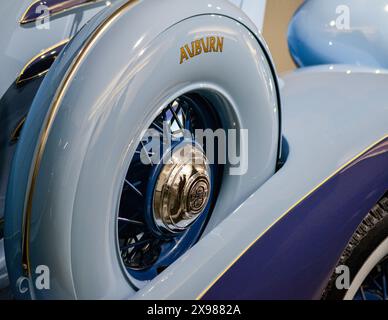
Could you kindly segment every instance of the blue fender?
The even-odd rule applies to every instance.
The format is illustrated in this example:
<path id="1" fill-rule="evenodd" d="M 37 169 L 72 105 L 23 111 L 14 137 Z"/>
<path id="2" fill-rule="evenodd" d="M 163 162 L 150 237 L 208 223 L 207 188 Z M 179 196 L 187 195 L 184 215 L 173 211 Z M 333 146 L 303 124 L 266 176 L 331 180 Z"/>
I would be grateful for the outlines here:
<path id="1" fill-rule="evenodd" d="M 290 53 L 297 65 L 301 67 L 326 64 L 348 64 L 373 67 L 372 68 L 388 68 L 388 5 L 386 0 L 309 0 L 304 2 L 296 12 L 289 25 L 288 36 L 288 42 Z"/>
<path id="2" fill-rule="evenodd" d="M 137 293 L 136 299 L 191 299 L 195 297 L 199 299 L 320 299 L 334 269 L 351 236 L 368 212 L 387 190 L 388 142 L 388 108 L 385 102 L 388 98 L 385 88 L 388 78 L 386 70 L 377 75 L 371 69 L 348 66 L 336 66 L 331 70 L 328 65 L 299 69 L 283 77 L 280 82 L 283 105 L 283 135 L 288 145 L 288 156 L 283 167 L 229 216 L 180 259 L 169 268 L 168 274 L 156 278 L 145 288 Z"/>
<path id="3" fill-rule="evenodd" d="M 107 214 L 114 214 L 114 201 L 106 201 L 98 195 L 91 201 L 90 180 L 83 177 L 90 169 L 98 167 L 98 174 L 93 174 L 93 186 L 107 188 L 100 196 L 110 196 L 110 191 L 119 192 L 114 179 L 119 179 L 118 171 L 127 170 L 127 161 L 142 122 L 149 121 L 150 108 L 159 107 L 174 95 L 210 85 L 214 92 L 219 88 L 236 102 L 227 112 L 234 113 L 235 106 L 245 106 L 239 110 L 239 119 L 232 125 L 252 130 L 256 138 L 250 140 L 249 155 L 261 170 L 251 166 L 248 174 L 223 180 L 223 187 L 227 195 L 217 208 L 220 213 L 218 223 L 274 173 L 278 155 L 280 135 L 280 105 L 276 74 L 265 44 L 253 23 L 235 6 L 224 0 L 202 0 L 192 1 L 172 0 L 142 1 L 131 0 L 115 3 L 110 8 L 94 18 L 79 32 L 62 52 L 42 83 L 32 105 L 13 164 L 6 204 L 6 245 L 7 263 L 14 292 L 19 298 L 75 298 L 128 297 L 134 290 L 124 278 L 120 263 L 110 257 L 101 260 L 101 254 L 116 254 L 111 241 L 103 241 L 96 247 L 96 234 L 108 233 L 100 239 L 111 239 L 114 231 L 106 221 Z M 214 60 L 197 60 L 193 63 L 178 64 L 182 43 L 193 41 L 193 37 L 204 35 L 210 22 L 217 26 L 215 33 L 226 33 L 231 44 L 242 45 L 233 50 L 224 51 L 220 59 Z M 36 265 L 50 265 L 53 287 L 48 293 L 33 289 L 29 292 L 21 292 L 18 280 L 32 283 L 36 277 Z M 96 222 L 96 210 L 78 210 L 81 198 L 101 212 L 98 227 L 104 229 L 101 233 L 92 231 L 84 223 L 91 220 L 86 215 L 91 214 Z M 99 183 L 94 180 L 102 172 L 110 177 Z M 99 260 L 85 259 L 85 252 L 92 252 Z M 236 62 L 236 54 L 246 54 L 247 59 Z M 85 273 L 84 264 L 92 263 L 94 267 Z M 236 84 L 235 77 L 240 70 L 241 84 Z M 154 11 L 160 12 L 160 18 L 155 20 Z M 80 187 L 85 187 L 87 182 L 87 192 L 80 192 Z M 62 181 L 66 186 L 60 183 L 54 189 L 52 184 Z M 99 152 L 99 156 L 91 156 L 89 152 Z M 77 159 L 66 159 L 68 155 L 75 155 Z M 101 126 L 110 126 L 109 130 L 101 130 Z M 81 262 L 75 272 L 75 261 Z M 105 275 L 100 280 L 95 274 Z M 126 95 L 132 100 L 120 99 Z M 103 132 L 107 138 L 99 137 Z M 241 94 L 248 89 L 249 94 Z M 58 207 L 63 204 L 63 211 Z M 73 199 L 66 200 L 67 195 Z M 96 203 L 101 200 L 103 205 Z"/>
<path id="4" fill-rule="evenodd" d="M 23 127 L 32 102 L 49 66 L 47 57 L 51 56 L 51 61 L 53 61 L 65 44 L 95 15 L 107 6 L 107 2 L 99 0 L 91 2 L 85 1 L 85 5 L 74 7 L 74 3 L 67 2 L 65 7 L 58 6 L 59 2 L 65 5 L 65 1 L 51 0 L 42 2 L 47 6 L 55 5 L 57 15 L 50 15 L 49 19 L 42 20 L 40 8 L 42 1 L 24 0 L 2 0 L 1 7 L 3 14 L 0 23 L 1 32 L 0 37 L 0 142 L 0 289 L 7 285 L 7 274 L 5 265 L 2 230 L 3 226 L 3 219 L 7 186 L 12 159 Z M 41 64 L 42 69 L 37 69 L 38 64 Z M 111 0 L 112 3 L 118 0 Z"/>

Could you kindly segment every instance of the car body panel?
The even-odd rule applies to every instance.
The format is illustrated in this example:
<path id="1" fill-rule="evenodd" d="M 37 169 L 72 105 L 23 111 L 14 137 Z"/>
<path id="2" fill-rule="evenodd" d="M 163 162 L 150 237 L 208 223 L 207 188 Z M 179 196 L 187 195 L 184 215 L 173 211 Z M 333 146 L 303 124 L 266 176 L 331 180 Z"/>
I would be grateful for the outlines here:
<path id="1" fill-rule="evenodd" d="M 3 0 L 1 5 L 4 13 L 1 23 L 2 31 L 0 39 L 0 64 L 2 68 L 2 75 L 0 78 L 0 96 L 2 96 L 10 86 L 17 78 L 19 74 L 28 61 L 41 51 L 75 35 L 83 25 L 106 6 L 105 2 L 99 2 L 72 10 L 65 14 L 59 15 L 51 18 L 47 26 L 47 30 L 43 24 L 36 27 L 35 23 L 21 25 L 19 21 L 25 11 L 26 11 L 33 1 L 29 0 L 22 0 L 18 1 L 8 0 Z M 112 3 L 118 0 L 113 0 Z"/>
<path id="2" fill-rule="evenodd" d="M 288 40 L 290 52 L 296 64 L 302 67 L 307 66 L 326 64 L 351 64 L 376 68 L 388 68 L 388 5 L 386 0 L 307 0 L 299 8 L 290 22 L 288 34 Z"/>
<path id="3" fill-rule="evenodd" d="M 334 270 L 333 270 L 355 230 L 369 211 L 381 198 L 388 189 L 388 136 L 359 156 L 352 160 L 290 210 L 285 213 L 278 222 L 260 237 L 222 276 L 203 296 L 204 300 L 222 299 L 226 300 L 237 299 L 282 299 L 288 300 L 299 299 L 303 300 L 320 299 Z M 260 285 L 254 286 L 250 285 L 253 278 Z"/>
<path id="4" fill-rule="evenodd" d="M 259 33 L 254 34 L 249 30 L 255 30 L 255 26 L 234 6 L 227 2 L 214 0 L 211 7 L 208 1 L 197 1 L 186 6 L 182 4 L 182 0 L 152 2 L 148 1 L 131 1 L 114 4 L 100 15 L 91 20 L 80 32 L 63 51 L 45 78 L 39 90 L 45 90 L 53 95 L 42 95 L 38 92 L 25 125 L 24 133 L 28 131 L 29 135 L 21 139 L 18 150 L 23 150 L 23 156 L 16 156 L 12 173 L 12 177 L 8 192 L 10 201 L 8 201 L 6 211 L 6 248 L 8 268 L 12 279 L 16 280 L 24 273 L 21 269 L 22 263 L 21 248 L 20 244 L 23 240 L 20 230 L 20 226 L 24 225 L 25 221 L 23 216 L 25 206 L 27 206 L 29 190 L 25 187 L 32 176 L 35 166 L 31 166 L 37 151 L 37 141 L 47 126 L 47 119 L 53 114 L 57 116 L 49 107 L 63 78 L 66 78 L 69 67 L 81 49 L 90 39 L 94 39 L 94 31 L 101 27 L 102 23 L 124 7 L 123 12 L 129 12 L 121 22 L 117 18 L 117 24 L 107 24 L 107 30 L 112 31 L 108 28 L 116 30 L 126 30 L 127 50 L 135 50 L 141 42 L 141 47 L 152 43 L 160 34 L 181 22 L 183 24 L 190 17 L 197 19 L 206 18 L 210 21 L 215 16 L 228 20 L 233 26 L 240 25 L 249 34 L 249 38 L 255 42 L 256 46 L 263 46 L 257 52 L 266 64 L 265 70 L 261 72 L 263 79 L 273 79 L 262 82 L 261 87 L 271 91 L 267 94 L 262 94 L 263 99 L 272 100 L 270 109 L 265 109 L 268 116 L 272 120 L 257 128 L 263 128 L 264 132 L 273 125 L 277 134 L 270 135 L 267 139 L 272 139 L 270 143 L 263 143 L 264 148 L 270 147 L 270 152 L 262 152 L 262 158 L 271 157 L 269 163 L 263 163 L 264 169 L 245 177 L 253 183 L 257 183 L 263 178 L 268 179 L 267 169 L 271 169 L 271 175 L 274 170 L 278 149 L 279 113 L 277 103 L 276 77 L 272 75 L 273 68 L 267 60 L 265 42 L 257 42 L 261 37 Z M 37 231 L 41 226 L 40 222 L 42 215 L 51 215 L 49 206 L 43 205 L 46 207 L 34 211 L 32 218 L 31 238 L 32 250 L 39 249 L 35 252 L 42 252 L 41 248 L 42 243 L 38 241 Z M 123 61 L 123 57 L 128 58 L 127 51 L 116 50 L 118 59 L 111 60 L 109 64 L 105 64 L 107 71 L 104 75 L 108 78 L 108 72 L 113 74 L 122 72 L 127 65 L 128 61 Z M 67 283 L 67 287 L 62 287 L 62 293 L 67 297 L 75 297 L 71 270 L 67 270 L 58 277 L 58 283 Z M 60 119 L 55 119 L 55 125 L 61 128 L 68 118 L 67 112 L 80 113 L 86 110 L 82 108 L 64 109 L 58 113 Z M 105 84 L 106 78 L 95 82 L 95 90 L 85 91 L 82 99 L 88 99 L 86 93 L 91 95 L 106 92 L 100 88 L 111 88 Z M 71 261 L 73 254 L 67 242 L 61 250 L 61 258 L 55 262 Z M 161 19 L 154 23 L 148 23 L 155 18 L 149 13 L 156 8 L 158 12 L 164 12 Z M 100 124 L 99 117 L 94 117 L 95 122 L 94 126 L 89 122 L 84 123 L 89 132 Z M 65 223 L 72 222 L 70 216 L 60 215 L 61 223 L 57 220 L 58 225 L 63 227 Z M 48 145 L 55 149 L 59 147 L 55 140 L 58 136 L 53 135 L 53 138 L 48 140 Z M 66 163 L 72 165 L 68 168 L 78 172 L 74 165 L 82 167 L 82 163 L 73 160 Z M 61 200 L 65 199 L 64 192 L 68 192 L 69 197 L 74 196 L 74 188 L 64 188 Z M 69 229 L 63 228 L 55 235 L 62 238 L 67 236 Z M 81 72 L 97 64 L 84 62 L 81 66 Z M 50 185 L 44 184 L 51 181 L 42 179 L 42 188 L 50 189 Z M 91 61 L 101 60 L 101 56 L 96 54 L 95 58 L 91 53 Z M 56 201 L 55 206 L 61 203 L 71 205 L 72 201 Z M 81 146 L 87 152 L 94 144 Z M 42 169 L 42 175 L 53 173 L 53 171 Z M 79 117 L 74 116 L 74 123 L 79 127 L 78 121 Z M 105 41 L 115 41 L 115 37 L 105 38 Z M 175 50 L 169 57 L 174 57 L 179 50 Z M 170 11 L 171 5 L 180 10 Z M 112 287 L 117 295 L 121 290 Z M 70 134 L 74 133 L 71 126 L 68 126 Z M 117 37 L 123 37 L 123 32 L 117 33 Z M 111 50 L 111 46 L 105 45 L 106 50 Z M 74 92 L 78 92 L 76 86 L 73 86 Z M 143 77 L 139 76 L 135 79 L 139 81 Z M 131 24 L 123 27 L 121 23 Z M 114 99 L 111 104 L 110 110 L 114 105 Z M 56 259 L 55 254 L 49 258 Z M 78 156 L 82 156 L 80 148 Z M 271 159 L 274 153 L 276 159 Z M 99 107 L 98 100 L 95 108 Z M 58 156 L 52 152 L 51 156 Z M 75 106 L 72 102 L 68 105 Z M 153 59 L 156 63 L 159 59 Z M 76 94 L 71 98 L 77 98 Z M 78 104 L 82 101 L 78 98 Z M 46 202 L 36 201 L 42 204 Z M 43 193 L 35 196 L 40 197 Z M 59 164 L 61 162 L 50 162 Z M 260 176 L 266 174 L 265 178 Z M 55 293 L 61 295 L 60 291 Z M 150 49 L 150 54 L 154 52 Z M 15 211 L 20 213 L 15 215 Z"/>
<path id="5" fill-rule="evenodd" d="M 226 219 L 208 234 L 164 273 L 136 295 L 137 299 L 152 299 L 156 298 L 179 299 L 206 298 L 206 293 L 237 260 L 244 258 L 247 249 L 256 242 L 260 247 L 265 234 L 282 222 L 282 217 L 314 190 L 345 165 L 388 136 L 387 116 L 388 108 L 383 102 L 388 98 L 385 88 L 388 78 L 388 74 L 375 75 L 372 70 L 350 67 L 338 67 L 333 70 L 326 66 L 297 71 L 282 78 L 283 122 L 284 136 L 289 144 L 289 154 L 285 165 Z M 295 293 L 295 297 L 317 299 L 323 283 L 327 280 L 329 269 L 325 272 L 317 275 L 318 279 L 310 286 L 299 293 Z M 331 263 L 331 271 L 335 266 L 339 254 L 346 244 L 345 238 L 351 233 L 350 229 L 344 234 L 341 242 L 333 244 L 332 255 L 326 257 Z M 309 234 L 309 230 L 298 228 L 282 234 L 283 242 L 292 235 L 302 237 Z M 280 293 L 282 288 L 277 287 L 267 295 L 253 295 L 249 298 L 280 298 L 285 296 Z M 356 226 L 363 218 L 362 213 L 355 217 L 343 211 L 348 226 Z M 236 298 L 232 281 L 231 286 L 223 293 L 210 295 L 211 290 L 208 297 L 215 298 L 221 297 Z M 314 252 L 310 251 L 303 264 L 297 265 L 295 272 L 302 272 L 307 263 L 313 264 L 317 261 L 308 259 L 314 257 Z M 378 196 L 377 192 L 362 205 L 367 209 Z M 333 221 L 330 212 L 321 214 L 320 218 L 324 221 Z M 276 280 L 277 274 L 257 274 L 257 276 L 268 277 L 269 282 L 274 275 L 274 283 L 280 285 Z M 260 278 L 255 276 L 255 281 L 250 281 L 253 287 L 260 286 Z M 276 266 L 287 274 L 288 265 Z M 329 201 L 328 197 L 320 201 Z"/>
<path id="6" fill-rule="evenodd" d="M 261 32 L 263 29 L 266 5 L 267 0 L 228 0 L 230 1 L 243 10 L 255 24 L 259 31 Z"/>
<path id="7" fill-rule="evenodd" d="M 11 134 L 28 112 L 29 108 L 43 78 L 39 77 L 21 84 L 16 83 L 25 68 L 31 60 L 42 52 L 64 41 L 73 37 L 89 19 L 106 7 L 106 3 L 98 2 L 72 10 L 67 13 L 56 16 L 46 22 L 47 30 L 44 24 L 37 26 L 33 22 L 22 25 L 18 21 L 31 4 L 31 0 L 16 1 L 10 0 L 3 0 L 2 9 L 6 13 L 1 21 L 2 33 L 0 37 L 0 64 L 2 72 L 0 79 L 0 125 L 3 129 L 0 134 L 0 219 L 4 213 L 4 203 L 11 160 L 16 146 L 10 140 Z"/>
<path id="8" fill-rule="evenodd" d="M 22 72 L 32 59 L 48 49 L 74 36 L 90 19 L 107 6 L 108 2 L 100 1 L 59 13 L 48 21 L 44 20 L 35 25 L 35 22 L 20 24 L 20 19 L 34 1 L 30 0 L 3 0 L 1 4 L 3 15 L 0 25 L 2 30 L 0 38 L 0 64 L 1 68 L 0 87 L 0 125 L 2 129 L 0 133 L 0 221 L 3 217 L 8 180 L 12 160 L 17 144 L 17 139 L 13 141 L 13 134 L 17 128 L 22 126 L 37 91 L 44 77 L 40 76 L 20 84 L 17 81 Z M 0 280 L 0 288 L 4 287 L 8 282 L 6 271 L 3 246 L 3 241 L 0 241 L 0 278 L 5 280 Z M 108 3 L 113 3 L 119 0 L 112 0 Z"/>
<path id="9" fill-rule="evenodd" d="M 319 299 L 327 280 L 348 240 L 360 222 L 387 187 L 383 168 L 387 167 L 388 108 L 384 103 L 388 97 L 386 89 L 388 74 L 383 70 L 356 67 L 327 65 L 291 73 L 280 79 L 282 90 L 282 123 L 286 157 L 280 170 L 231 212 L 225 212 L 225 219 L 211 226 L 199 242 L 159 276 L 129 298 L 142 299 L 183 299 L 294 298 Z M 7 262 L 14 281 L 23 276 L 21 249 L 22 237 L 20 228 L 24 220 L 23 214 L 11 215 L 16 212 L 23 213 L 28 191 L 25 187 L 31 179 L 31 163 L 36 156 L 36 144 L 44 128 L 48 108 L 54 96 L 47 96 L 34 102 L 38 107 L 30 114 L 26 124 L 33 134 L 23 142 L 24 157 L 19 159 L 13 169 L 14 178 L 9 188 L 13 201 L 6 204 L 10 219 L 6 219 Z M 252 23 L 234 7 L 221 0 L 202 1 L 197 2 L 188 9 L 179 11 L 165 10 L 155 22 L 145 26 L 141 25 L 142 16 L 134 17 L 139 24 L 139 29 L 128 40 L 134 47 L 138 41 L 148 41 L 164 30 L 192 15 L 220 14 L 240 21 L 250 29 L 261 42 L 261 37 Z M 62 54 L 44 80 L 43 88 L 55 93 L 73 60 L 98 25 L 114 11 L 123 1 L 112 6 L 85 26 Z M 69 273 L 66 280 L 69 287 L 63 292 L 57 292 L 57 297 L 75 291 L 73 275 Z M 140 1 L 141 5 L 132 12 L 143 12 L 155 9 L 155 5 L 148 1 Z M 71 261 L 72 255 L 65 249 L 57 260 Z M 162 3 L 177 4 L 180 0 L 159 0 L 160 8 L 165 8 Z M 349 183 L 353 179 L 358 182 L 357 188 L 350 188 Z M 36 298 L 32 289 L 32 296 L 20 294 L 19 298 Z M 39 225 L 40 215 L 35 215 L 33 223 Z M 32 229 L 32 237 L 36 236 L 37 229 Z M 324 238 L 333 231 L 332 239 Z M 39 293 L 37 297 L 44 298 L 44 293 Z M 326 212 L 325 207 L 334 209 Z M 19 289 L 13 284 L 15 292 Z M 56 224 L 63 222 L 55 219 Z"/>

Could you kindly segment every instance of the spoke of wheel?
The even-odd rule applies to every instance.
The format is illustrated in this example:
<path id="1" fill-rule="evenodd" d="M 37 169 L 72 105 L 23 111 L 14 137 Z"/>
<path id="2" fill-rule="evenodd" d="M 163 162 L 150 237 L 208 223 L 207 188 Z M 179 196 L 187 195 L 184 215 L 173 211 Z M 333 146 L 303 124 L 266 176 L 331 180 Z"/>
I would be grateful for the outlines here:
<path id="1" fill-rule="evenodd" d="M 158 125 L 154 122 L 151 124 L 159 131 L 161 132 L 159 133 L 163 133 L 163 129 Z"/>
<path id="2" fill-rule="evenodd" d="M 190 118 L 191 114 L 191 110 L 189 109 L 187 109 L 187 112 L 185 112 L 184 113 L 183 109 L 182 107 L 182 113 L 183 111 L 185 121 L 185 129 L 190 131 L 192 135 L 193 135 L 191 123 Z"/>
<path id="3" fill-rule="evenodd" d="M 176 112 L 176 113 L 178 116 L 180 111 L 182 114 L 182 118 L 183 122 L 182 125 L 185 121 L 185 113 L 183 108 L 181 104 L 179 104 L 175 112 Z"/>
<path id="4" fill-rule="evenodd" d="M 120 217 L 119 216 L 118 220 L 126 223 L 131 224 L 142 226 L 144 226 L 144 223 L 139 221 L 128 219 Z"/>
<path id="5" fill-rule="evenodd" d="M 143 142 L 140 142 L 140 143 L 145 151 L 148 160 L 150 165 L 152 166 L 155 164 L 152 161 L 151 157 L 155 155 L 155 153 L 153 152 L 149 152 L 146 148 Z M 135 153 L 141 155 L 141 150 L 136 150 Z"/>
<path id="6" fill-rule="evenodd" d="M 136 193 L 142 197 L 143 197 L 143 194 L 131 183 L 126 179 L 125 178 L 125 183 L 127 183 Z"/>
<path id="7" fill-rule="evenodd" d="M 382 287 L 380 286 L 376 280 L 377 279 L 373 279 L 373 283 L 379 291 L 383 291 Z"/>
<path id="8" fill-rule="evenodd" d="M 146 153 L 148 160 L 151 165 L 153 165 L 152 159 L 151 159 L 147 149 L 146 148 L 142 140 L 141 143 L 141 144 Z"/>
<path id="9" fill-rule="evenodd" d="M 186 121 L 186 113 L 184 109 L 181 104 L 180 104 L 178 108 L 178 114 L 181 109 L 182 113 L 182 114 L 184 122 Z"/>
<path id="10" fill-rule="evenodd" d="M 172 134 L 171 125 L 169 121 L 167 119 L 167 109 L 165 109 L 162 111 L 163 127 L 164 128 L 168 128 L 169 130 L 169 134 Z M 163 139 L 165 139 L 164 134 L 165 133 L 163 129 Z M 168 122 L 170 124 L 167 126 L 164 125 Z"/>
<path id="11" fill-rule="evenodd" d="M 190 132 L 193 137 L 192 127 L 191 129 L 190 114 L 190 109 L 187 109 L 187 114 L 186 112 L 182 105 L 179 105 L 177 111 L 177 113 L 178 115 L 180 111 L 182 113 L 183 125 L 184 129 L 190 131 Z"/>
<path id="12" fill-rule="evenodd" d="M 184 127 L 181 121 L 175 111 L 171 105 L 170 104 L 169 108 L 172 113 L 174 118 L 181 130 L 184 130 Z M 171 127 L 171 124 L 170 125 Z"/>
<path id="13" fill-rule="evenodd" d="M 120 250 L 124 251 L 129 249 L 131 248 L 135 248 L 142 245 L 149 243 L 152 240 L 150 239 L 145 239 L 147 240 L 136 241 L 138 242 L 131 243 L 120 248 Z"/>
<path id="14" fill-rule="evenodd" d="M 152 152 L 148 152 L 148 156 L 152 156 L 156 154 Z M 137 150 L 134 152 L 137 154 L 141 154 L 141 151 Z"/>
<path id="15" fill-rule="evenodd" d="M 380 272 L 382 272 L 382 282 L 383 286 L 382 290 L 383 294 L 383 298 L 384 300 L 388 300 L 387 284 L 387 280 L 385 271 L 384 269 Z"/>
<path id="16" fill-rule="evenodd" d="M 364 290 L 362 286 L 361 285 L 360 289 L 362 300 L 366 300 L 366 298 Z"/>

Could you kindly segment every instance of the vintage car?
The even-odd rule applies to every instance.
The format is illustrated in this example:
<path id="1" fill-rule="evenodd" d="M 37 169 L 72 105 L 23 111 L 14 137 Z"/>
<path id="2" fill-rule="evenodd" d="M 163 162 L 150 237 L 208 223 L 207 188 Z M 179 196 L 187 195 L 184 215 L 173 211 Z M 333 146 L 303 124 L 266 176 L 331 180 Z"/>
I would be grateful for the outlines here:
<path id="1" fill-rule="evenodd" d="M 13 298 L 26 299 L 386 299 L 388 240 L 388 116 L 387 98 L 388 71 L 356 66 L 326 66 L 301 69 L 278 78 L 268 47 L 254 22 L 236 5 L 224 0 L 124 0 L 109 1 L 67 0 L 24 1 L 2 0 L 7 14 L 1 34 L 0 121 L 2 130 L 0 143 L 2 192 L 6 190 L 4 224 L 5 258 L 8 274 L 3 266 L 3 285 L 9 284 Z M 218 144 L 208 144 L 209 136 L 199 140 L 196 132 L 216 132 Z M 338 286 L 339 273 L 344 280 L 349 272 L 349 285 Z M 235 157 L 224 157 L 219 151 L 227 145 L 227 154 L 234 153 Z M 249 1 L 235 1 L 240 6 Z M 50 281 L 42 283 L 42 275 Z"/>

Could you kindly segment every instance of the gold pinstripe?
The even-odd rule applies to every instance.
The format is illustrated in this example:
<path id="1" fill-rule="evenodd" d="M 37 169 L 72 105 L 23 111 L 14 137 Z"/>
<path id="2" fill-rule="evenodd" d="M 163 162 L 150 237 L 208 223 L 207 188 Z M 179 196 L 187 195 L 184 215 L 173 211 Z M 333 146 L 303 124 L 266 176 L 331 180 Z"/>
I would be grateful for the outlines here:
<path id="1" fill-rule="evenodd" d="M 67 72 L 58 88 L 52 103 L 49 109 L 47 119 L 43 126 L 42 134 L 37 145 L 37 152 L 34 163 L 30 185 L 28 186 L 27 193 L 27 200 L 24 219 L 22 237 L 22 267 L 27 276 L 31 275 L 29 252 L 30 226 L 32 210 L 33 197 L 42 159 L 49 134 L 60 105 L 70 83 L 89 50 L 93 47 L 93 45 L 109 26 L 125 11 L 133 6 L 139 0 L 128 0 L 103 22 L 99 25 L 80 51 Z"/>
<path id="2" fill-rule="evenodd" d="M 45 49 L 38 54 L 36 55 L 28 61 L 28 63 L 24 66 L 22 70 L 19 74 L 16 81 L 17 84 L 21 83 L 25 81 L 33 79 L 41 76 L 45 74 L 48 70 L 45 71 L 35 76 L 20 80 L 23 75 L 25 71 L 30 65 L 30 64 L 38 58 L 61 46 L 62 45 L 67 43 L 70 39 L 66 38 L 68 39 L 63 40 L 60 42 L 46 49 Z"/>
<path id="3" fill-rule="evenodd" d="M 270 225 L 253 241 L 223 270 L 197 297 L 196 300 L 200 300 L 211 288 L 246 252 L 266 233 L 277 223 L 282 219 L 289 213 L 297 206 L 313 193 L 328 181 L 353 162 L 362 156 L 374 147 L 386 139 L 388 139 L 388 135 L 385 136 L 372 144 L 343 165 L 328 177 L 310 191 L 294 204 L 279 217 Z"/>

